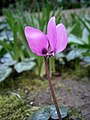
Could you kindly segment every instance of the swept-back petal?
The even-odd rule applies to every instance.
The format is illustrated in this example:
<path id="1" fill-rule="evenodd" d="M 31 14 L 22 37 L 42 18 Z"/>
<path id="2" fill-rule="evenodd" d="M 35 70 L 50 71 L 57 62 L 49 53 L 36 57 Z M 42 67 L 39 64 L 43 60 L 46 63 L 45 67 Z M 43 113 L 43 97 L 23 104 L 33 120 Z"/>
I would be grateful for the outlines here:
<path id="1" fill-rule="evenodd" d="M 45 49 L 47 50 L 48 48 L 48 39 L 44 33 L 37 29 L 32 28 L 32 27 L 27 26 L 26 28 L 25 26 L 25 35 L 27 39 L 29 46 L 32 51 L 33 52 L 38 55 L 40 56 L 44 56 L 44 54 L 42 54 L 42 50 Z"/>
<path id="2" fill-rule="evenodd" d="M 51 17 L 51 18 L 48 23 L 47 30 L 47 37 L 48 37 L 51 48 L 51 52 L 52 51 L 55 49 L 56 43 L 56 28 L 55 17 Z"/>
<path id="3" fill-rule="evenodd" d="M 62 24 L 58 24 L 56 27 L 57 34 L 57 38 L 56 49 L 56 53 L 58 53 L 64 50 L 66 47 L 68 40 L 67 33 L 64 25 Z"/>

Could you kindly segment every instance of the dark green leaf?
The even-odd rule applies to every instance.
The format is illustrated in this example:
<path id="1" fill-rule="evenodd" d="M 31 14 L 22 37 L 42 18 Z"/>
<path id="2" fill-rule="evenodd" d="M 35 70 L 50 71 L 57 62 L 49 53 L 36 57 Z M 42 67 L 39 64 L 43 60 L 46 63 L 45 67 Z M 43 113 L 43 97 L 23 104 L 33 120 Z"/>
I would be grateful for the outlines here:
<path id="1" fill-rule="evenodd" d="M 27 119 L 30 120 L 48 120 L 50 117 L 54 119 L 58 119 L 57 113 L 54 105 L 50 105 L 46 107 L 45 107 L 41 109 L 40 109 L 33 114 L 32 114 L 31 118 Z M 65 118 L 67 115 L 67 113 L 69 109 L 68 107 L 61 106 L 59 110 L 60 110 L 62 118 Z"/>

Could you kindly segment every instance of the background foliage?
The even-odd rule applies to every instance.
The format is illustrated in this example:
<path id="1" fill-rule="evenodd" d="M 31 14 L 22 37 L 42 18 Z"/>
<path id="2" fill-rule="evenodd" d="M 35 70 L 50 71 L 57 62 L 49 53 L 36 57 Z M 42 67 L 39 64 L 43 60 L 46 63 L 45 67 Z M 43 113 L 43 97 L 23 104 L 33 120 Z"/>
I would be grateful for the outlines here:
<path id="1" fill-rule="evenodd" d="M 80 62 L 81 60 L 88 61 L 88 58 L 86 57 L 90 57 L 90 20 L 89 16 L 84 16 L 84 12 L 80 13 L 80 16 L 75 13 L 71 13 L 69 20 L 63 13 L 62 15 L 62 8 L 56 5 L 52 11 L 51 8 L 51 4 L 46 4 L 47 0 L 43 5 L 43 6 L 46 6 L 41 8 L 38 1 L 36 4 L 37 4 L 37 7 L 32 7 L 32 9 L 30 10 L 25 9 L 24 2 L 26 1 L 23 1 L 21 5 L 19 2 L 16 2 L 15 7 L 12 9 L 11 10 L 12 7 L 3 10 L 5 17 L 4 21 L 1 21 L 1 29 L 0 27 L 1 34 L 1 36 L 3 32 L 5 34 L 1 37 L 0 38 L 0 46 L 1 44 L 0 50 L 1 64 L 2 62 L 3 64 L 2 59 L 5 55 L 5 54 L 9 53 L 11 60 L 15 61 L 15 64 L 13 64 L 14 68 L 17 72 L 21 70 L 21 72 L 26 70 L 30 70 L 34 68 L 34 71 L 36 75 L 43 76 L 45 73 L 44 62 L 42 57 L 37 56 L 31 52 L 28 46 L 25 36 L 24 31 L 24 27 L 28 25 L 36 28 L 39 29 L 45 33 L 46 33 L 47 29 L 47 23 L 51 16 L 55 16 L 56 18 L 56 22 L 57 24 L 61 22 L 65 25 L 67 29 L 68 39 L 69 40 L 67 48 L 64 52 L 57 55 L 56 56 L 49 59 L 50 67 L 49 65 L 51 75 L 56 72 L 58 66 L 58 70 L 63 66 L 67 65 L 69 62 L 70 61 L 75 61 L 75 69 L 78 65 L 80 68 Z M 26 61 L 30 62 L 29 67 L 26 63 Z M 5 65 L 7 61 L 4 60 Z M 24 65 L 24 67 L 20 68 L 22 67 L 19 66 Z M 11 73 L 10 71 L 6 76 Z M 57 64 L 60 63 L 60 66 Z M 36 66 L 36 67 L 33 66 L 37 65 Z M 31 64 L 31 68 L 30 66 Z M 17 65 L 17 69 L 16 67 Z"/>

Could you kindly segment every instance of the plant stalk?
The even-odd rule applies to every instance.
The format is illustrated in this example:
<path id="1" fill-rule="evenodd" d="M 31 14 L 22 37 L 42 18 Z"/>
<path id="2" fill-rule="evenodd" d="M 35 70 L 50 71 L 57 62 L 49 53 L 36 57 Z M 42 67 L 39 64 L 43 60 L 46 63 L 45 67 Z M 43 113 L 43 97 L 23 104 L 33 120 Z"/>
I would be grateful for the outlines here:
<path id="1" fill-rule="evenodd" d="M 49 85 L 53 99 L 56 109 L 58 115 L 58 119 L 61 120 L 62 120 L 60 111 L 59 110 L 58 104 L 56 98 L 53 87 L 50 76 L 49 68 L 48 67 L 47 59 L 48 58 L 44 57 L 45 61 L 45 64 L 47 77 L 49 84 Z"/>

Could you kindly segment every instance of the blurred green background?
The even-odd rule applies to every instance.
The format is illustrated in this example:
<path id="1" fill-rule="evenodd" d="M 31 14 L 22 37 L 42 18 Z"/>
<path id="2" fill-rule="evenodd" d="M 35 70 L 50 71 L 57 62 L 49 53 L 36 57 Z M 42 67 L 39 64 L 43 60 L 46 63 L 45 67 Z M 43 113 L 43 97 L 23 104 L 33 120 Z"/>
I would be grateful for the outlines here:
<path id="1" fill-rule="evenodd" d="M 80 8 L 85 7 L 85 8 L 90 6 L 90 1 L 88 0 L 21 0 L 23 1 L 19 0 L 1 0 L 0 3 L 0 14 L 2 14 L 2 10 L 3 8 L 14 7 L 14 9 L 16 5 L 14 4 L 18 3 L 23 5 L 24 10 L 30 10 L 34 8 L 37 12 L 37 8 L 39 5 L 42 10 L 42 7 L 47 5 L 48 3 L 51 7 L 52 10 L 54 6 L 55 8 L 56 6 L 59 7 L 63 7 L 61 8 L 65 9 Z"/>

